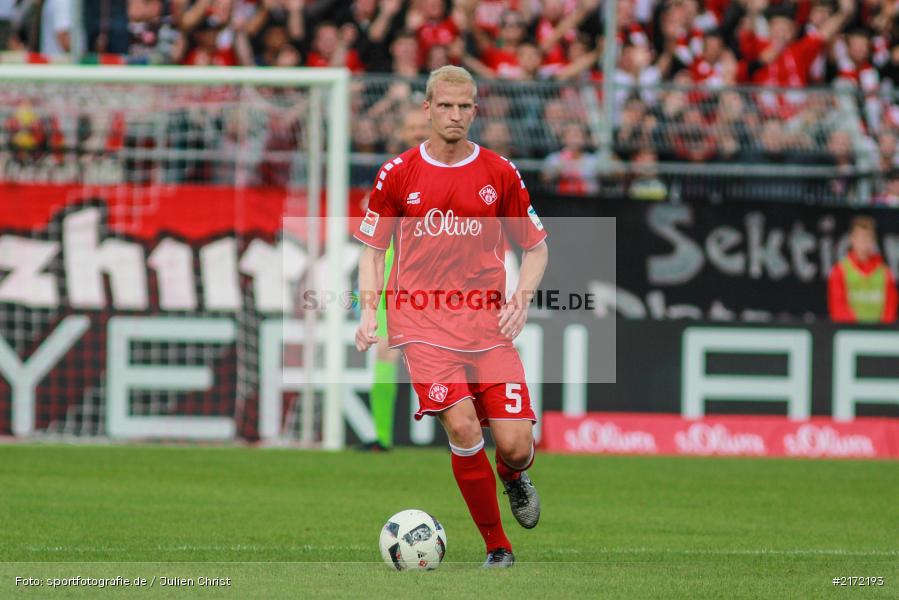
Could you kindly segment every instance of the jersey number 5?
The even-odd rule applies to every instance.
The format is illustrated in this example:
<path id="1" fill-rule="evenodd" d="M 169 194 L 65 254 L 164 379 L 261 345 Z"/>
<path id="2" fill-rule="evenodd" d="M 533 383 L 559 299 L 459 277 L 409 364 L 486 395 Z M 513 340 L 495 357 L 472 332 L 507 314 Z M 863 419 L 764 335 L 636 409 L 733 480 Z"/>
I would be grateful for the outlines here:
<path id="1" fill-rule="evenodd" d="M 522 408 L 522 398 L 520 394 L 521 384 L 515 383 L 506 383 L 506 398 L 515 402 L 505 404 L 506 412 L 510 414 L 516 414 L 521 412 Z"/>

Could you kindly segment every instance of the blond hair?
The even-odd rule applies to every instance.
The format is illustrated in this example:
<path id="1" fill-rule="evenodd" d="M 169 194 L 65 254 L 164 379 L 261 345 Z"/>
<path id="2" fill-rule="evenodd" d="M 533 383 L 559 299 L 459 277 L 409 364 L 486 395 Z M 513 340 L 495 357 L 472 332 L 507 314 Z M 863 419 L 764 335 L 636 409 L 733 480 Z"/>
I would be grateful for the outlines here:
<path id="1" fill-rule="evenodd" d="M 450 65 L 446 65 L 431 72 L 427 81 L 426 88 L 426 99 L 429 103 L 432 99 L 437 82 L 443 82 L 456 85 L 469 84 L 472 86 L 473 94 L 473 98 L 477 96 L 477 86 L 475 81 L 470 72 L 461 67 Z"/>
<path id="2" fill-rule="evenodd" d="M 856 216 L 851 221 L 850 232 L 854 231 L 858 229 L 868 231 L 872 233 L 876 233 L 876 222 L 872 217 L 864 215 Z"/>

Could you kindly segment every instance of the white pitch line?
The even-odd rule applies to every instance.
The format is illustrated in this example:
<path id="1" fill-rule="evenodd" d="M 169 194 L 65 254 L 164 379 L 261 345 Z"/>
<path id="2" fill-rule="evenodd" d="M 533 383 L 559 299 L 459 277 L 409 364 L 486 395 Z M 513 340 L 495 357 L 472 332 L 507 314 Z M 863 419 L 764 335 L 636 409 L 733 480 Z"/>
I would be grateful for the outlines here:
<path id="1" fill-rule="evenodd" d="M 553 549 L 545 550 L 552 554 L 561 555 L 585 555 L 654 554 L 696 556 L 790 556 L 877 557 L 899 557 L 899 550 L 798 549 L 772 549 L 768 548 L 728 549 L 694 549 L 631 547 L 616 548 L 602 547 L 588 551 L 573 549 Z M 245 545 L 186 545 L 158 546 L 151 549 L 156 552 L 196 552 L 200 551 L 257 552 L 264 551 L 287 552 L 324 552 L 339 551 L 364 552 L 371 549 L 367 546 L 355 545 L 345 546 L 331 545 L 275 546 Z M 64 552 L 87 553 L 97 552 L 118 553 L 134 553 L 135 549 L 103 547 L 31 546 L 27 548 L 29 552 Z M 600 561 L 561 561 L 566 562 L 602 562 Z"/>
<path id="2" fill-rule="evenodd" d="M 767 555 L 788 556 L 846 556 L 869 557 L 875 556 L 894 557 L 899 557 L 899 550 L 857 550 L 835 549 L 769 549 L 765 548 L 757 549 L 687 549 L 665 548 L 633 547 L 635 548 L 604 548 L 590 551 L 611 554 L 653 554 L 698 555 L 732 555 L 763 556 Z"/>

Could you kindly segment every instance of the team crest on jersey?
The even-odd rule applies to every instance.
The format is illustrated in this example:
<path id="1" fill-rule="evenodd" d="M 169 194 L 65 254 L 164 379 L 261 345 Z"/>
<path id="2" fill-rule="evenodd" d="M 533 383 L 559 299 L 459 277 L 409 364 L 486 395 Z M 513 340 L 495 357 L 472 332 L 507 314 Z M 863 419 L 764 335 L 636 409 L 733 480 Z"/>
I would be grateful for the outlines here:
<path id="1" fill-rule="evenodd" d="M 420 198 L 420 192 L 411 192 L 408 196 L 406 201 L 408 205 L 416 204 L 420 204 L 421 199 Z"/>
<path id="2" fill-rule="evenodd" d="M 430 388 L 428 395 L 430 399 L 436 402 L 440 403 L 444 402 L 447 396 L 448 392 L 448 388 L 444 385 L 437 383 L 433 383 Z"/>
<path id="3" fill-rule="evenodd" d="M 488 184 L 479 191 L 479 195 L 484 202 L 488 205 L 493 204 L 496 200 L 498 196 L 497 192 L 493 186 Z"/>
<path id="4" fill-rule="evenodd" d="M 374 235 L 379 218 L 379 214 L 369 209 L 368 209 L 360 225 L 360 231 L 370 237 Z"/>

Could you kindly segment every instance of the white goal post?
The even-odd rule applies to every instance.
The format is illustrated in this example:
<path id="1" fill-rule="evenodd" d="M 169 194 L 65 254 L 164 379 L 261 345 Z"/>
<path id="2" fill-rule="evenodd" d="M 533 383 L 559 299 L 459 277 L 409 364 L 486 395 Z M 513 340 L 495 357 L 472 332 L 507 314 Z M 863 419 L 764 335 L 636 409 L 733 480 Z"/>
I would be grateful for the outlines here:
<path id="1" fill-rule="evenodd" d="M 310 113 L 320 109 L 321 115 L 310 114 L 308 118 L 315 121 L 309 128 L 311 138 L 318 139 L 319 155 L 311 145 L 307 158 L 310 164 L 320 167 L 324 152 L 325 172 L 324 183 L 327 211 L 325 253 L 327 280 L 321 283 L 333 290 L 340 289 L 342 281 L 344 249 L 347 242 L 347 202 L 349 191 L 349 147 L 350 75 L 347 69 L 321 68 L 184 67 L 151 67 L 53 65 L 0 65 L 0 87 L 10 84 L 26 85 L 60 84 L 86 86 L 93 84 L 125 84 L 161 86 L 243 86 L 306 89 L 310 92 Z M 341 380 L 346 359 L 346 346 L 342 343 L 345 314 L 338 310 L 326 310 L 324 320 L 324 401 L 321 417 L 321 444 L 328 449 L 341 449 L 345 442 Z M 309 183 L 310 200 L 321 185 L 318 169 L 310 168 Z M 310 217 L 316 218 L 318 202 L 309 202 Z"/>

